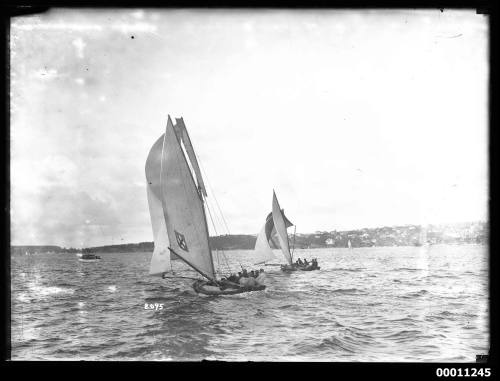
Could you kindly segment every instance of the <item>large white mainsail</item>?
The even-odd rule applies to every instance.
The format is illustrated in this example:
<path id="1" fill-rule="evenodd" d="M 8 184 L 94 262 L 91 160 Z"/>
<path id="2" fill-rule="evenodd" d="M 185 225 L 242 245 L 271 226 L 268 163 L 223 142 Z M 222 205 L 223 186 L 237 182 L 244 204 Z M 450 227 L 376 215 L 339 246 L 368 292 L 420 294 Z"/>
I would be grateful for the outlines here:
<path id="1" fill-rule="evenodd" d="M 181 146 L 181 142 L 176 133 L 169 115 L 163 144 L 161 170 L 161 198 L 166 226 L 171 250 L 184 261 L 207 278 L 215 280 L 215 271 L 209 241 L 202 193 L 203 189 L 199 178 L 196 184 Z"/>
<path id="2" fill-rule="evenodd" d="M 153 233 L 154 241 L 154 249 L 150 264 L 149 275 L 160 275 L 167 271 L 171 270 L 170 253 L 168 249 L 169 245 L 161 199 L 161 185 L 160 180 L 162 148 L 163 146 L 164 134 L 153 144 L 146 161 L 145 169 L 147 184 L 147 195 Z"/>
<path id="3" fill-rule="evenodd" d="M 280 207 L 275 193 L 273 189 L 273 194 L 272 215 L 274 224 L 278 237 L 280 244 L 281 249 L 286 260 L 289 265 L 292 265 L 292 257 L 290 252 L 289 245 L 288 236 L 286 228 L 287 228 L 284 216 L 282 211 Z"/>

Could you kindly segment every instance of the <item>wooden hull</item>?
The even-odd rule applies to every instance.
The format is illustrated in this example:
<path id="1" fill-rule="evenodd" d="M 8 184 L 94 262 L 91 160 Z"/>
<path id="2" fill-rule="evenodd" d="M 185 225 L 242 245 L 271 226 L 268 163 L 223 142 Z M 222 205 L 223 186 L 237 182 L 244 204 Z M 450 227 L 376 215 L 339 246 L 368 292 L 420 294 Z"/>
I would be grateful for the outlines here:
<path id="1" fill-rule="evenodd" d="M 207 295 L 214 295 L 212 296 L 221 295 L 231 295 L 243 293 L 248 292 L 265 290 L 266 286 L 265 285 L 261 285 L 253 287 L 245 287 L 231 288 L 227 288 L 223 290 L 215 286 L 211 286 L 207 284 L 208 282 L 200 280 L 193 283 L 193 287 L 196 292 Z"/>
<path id="2" fill-rule="evenodd" d="M 320 270 L 320 269 L 319 265 L 318 267 L 312 268 L 306 267 L 308 268 L 299 268 L 299 270 L 304 271 L 309 271 Z"/>
<path id="3" fill-rule="evenodd" d="M 81 262 L 97 262 L 101 260 L 99 259 L 85 259 L 79 258 L 78 260 Z"/>
<path id="4" fill-rule="evenodd" d="M 295 267 L 283 266 L 282 264 L 281 271 L 288 273 L 296 271 L 309 271 L 320 270 L 320 266 L 312 268 L 311 266 L 305 267 L 299 267 L 293 266 Z"/>

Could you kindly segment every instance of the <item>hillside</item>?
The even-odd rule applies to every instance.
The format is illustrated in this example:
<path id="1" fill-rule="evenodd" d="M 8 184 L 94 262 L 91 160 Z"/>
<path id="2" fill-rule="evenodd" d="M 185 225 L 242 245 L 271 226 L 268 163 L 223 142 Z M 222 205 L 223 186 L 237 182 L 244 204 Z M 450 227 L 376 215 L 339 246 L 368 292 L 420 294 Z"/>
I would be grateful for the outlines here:
<path id="1" fill-rule="evenodd" d="M 319 231 L 309 234 L 296 234 L 295 238 L 290 234 L 290 244 L 298 248 L 318 248 L 333 247 L 346 248 L 349 239 L 353 247 L 390 246 L 418 246 L 424 244 L 465 244 L 469 243 L 484 244 L 488 243 L 488 226 L 484 221 L 449 225 L 429 225 L 424 229 L 418 225 L 410 225 L 343 231 Z M 58 246 L 11 246 L 11 252 L 15 254 L 23 254 L 27 252 L 34 254 L 39 253 L 58 253 L 62 252 L 73 253 L 81 251 L 91 253 L 136 252 L 153 252 L 153 242 L 142 242 L 117 245 L 111 245 L 86 248 L 82 250 L 73 248 L 62 248 Z M 256 235 L 224 235 L 222 236 L 209 237 L 212 250 L 249 250 L 254 248 Z"/>

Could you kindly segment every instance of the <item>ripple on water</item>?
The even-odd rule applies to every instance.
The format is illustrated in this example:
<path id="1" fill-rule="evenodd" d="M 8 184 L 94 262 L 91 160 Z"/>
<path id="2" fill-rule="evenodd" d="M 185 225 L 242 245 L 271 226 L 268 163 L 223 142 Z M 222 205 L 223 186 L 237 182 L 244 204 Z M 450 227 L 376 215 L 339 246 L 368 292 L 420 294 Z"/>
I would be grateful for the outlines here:
<path id="1" fill-rule="evenodd" d="M 80 266 L 74 256 L 56 255 L 40 255 L 33 263 L 19 257 L 12 261 L 12 326 L 13 358 L 21 359 L 192 360 L 197 361 L 208 358 L 241 360 L 362 361 L 447 361 L 470 361 L 462 354 L 487 352 L 489 341 L 487 312 L 488 308 L 487 272 L 477 270 L 487 268 L 487 250 L 479 246 L 463 248 L 459 251 L 433 246 L 432 258 L 423 270 L 423 254 L 415 248 L 370 248 L 349 250 L 296 250 L 299 257 L 316 256 L 323 267 L 320 271 L 285 275 L 277 271 L 267 271 L 266 291 L 222 297 L 204 297 L 196 294 L 191 287 L 192 282 L 165 280 L 147 276 L 151 253 L 103 254 L 103 262 L 91 267 Z M 252 251 L 227 252 L 229 264 L 237 270 L 240 263 L 250 263 Z M 144 309 L 145 303 L 162 303 L 164 308 L 160 311 Z"/>

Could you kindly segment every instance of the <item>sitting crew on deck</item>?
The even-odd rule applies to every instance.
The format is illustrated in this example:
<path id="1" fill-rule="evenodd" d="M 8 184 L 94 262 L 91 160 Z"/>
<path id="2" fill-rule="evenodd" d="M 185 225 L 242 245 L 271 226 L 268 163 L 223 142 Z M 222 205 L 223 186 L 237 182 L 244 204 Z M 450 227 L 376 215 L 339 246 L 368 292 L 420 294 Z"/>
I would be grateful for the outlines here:
<path id="1" fill-rule="evenodd" d="M 296 262 L 298 262 L 298 266 L 302 266 L 303 264 L 302 260 L 299 258 L 298 257 L 298 261 Z"/>
<path id="2" fill-rule="evenodd" d="M 258 285 L 256 281 L 253 277 L 243 277 L 239 279 L 239 284 L 245 287 L 252 287 Z"/>
<path id="3" fill-rule="evenodd" d="M 248 273 L 246 269 L 243 269 L 242 276 L 244 277 L 248 277 Z"/>
<path id="4" fill-rule="evenodd" d="M 303 265 L 306 266 L 310 265 L 309 264 L 307 261 L 307 259 L 304 259 Z"/>
<path id="5" fill-rule="evenodd" d="M 263 269 L 260 269 L 260 273 L 259 271 L 256 271 L 257 276 L 256 279 L 259 284 L 263 284 L 263 283 L 266 278 L 266 274 L 265 274 Z"/>
<path id="6" fill-rule="evenodd" d="M 249 275 L 250 275 L 251 278 L 255 278 L 254 270 L 251 270 Z"/>

